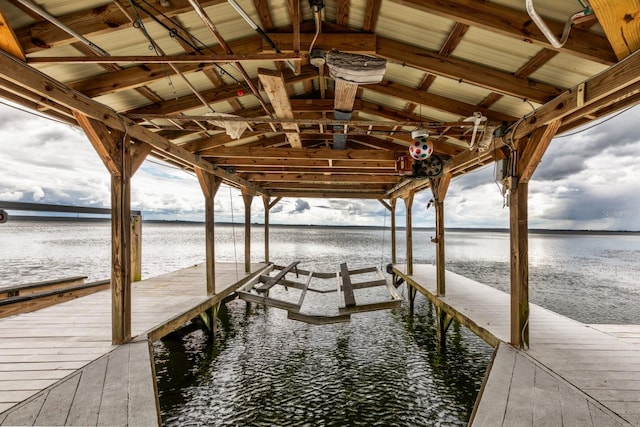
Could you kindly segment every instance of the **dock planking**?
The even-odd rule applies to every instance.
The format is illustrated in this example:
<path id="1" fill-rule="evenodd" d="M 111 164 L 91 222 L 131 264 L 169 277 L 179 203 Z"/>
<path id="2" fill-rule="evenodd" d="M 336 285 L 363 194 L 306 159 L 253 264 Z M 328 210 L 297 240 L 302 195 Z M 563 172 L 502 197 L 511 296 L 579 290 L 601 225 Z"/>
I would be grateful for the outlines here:
<path id="1" fill-rule="evenodd" d="M 530 303 L 530 348 L 525 351 L 515 349 L 506 344 L 509 340 L 510 295 L 451 272 L 446 272 L 447 294 L 443 297 L 436 297 L 436 270 L 434 265 L 413 265 L 413 275 L 404 274 L 404 265 L 395 265 L 395 271 L 428 298 L 490 344 L 498 347 L 476 407 L 472 426 L 619 426 L 640 425 L 640 346 L 636 343 L 640 335 L 640 327 L 635 325 L 586 325 Z"/>
<path id="2" fill-rule="evenodd" d="M 354 293 L 349 270 L 346 263 L 342 263 L 340 266 L 341 272 L 340 274 L 342 282 L 342 290 L 344 297 L 345 307 L 349 308 L 355 306 L 356 304 Z"/>
<path id="3" fill-rule="evenodd" d="M 148 337 L 152 333 L 155 338 L 178 328 L 192 315 L 194 309 L 212 304 L 228 295 L 252 275 L 244 272 L 244 265 L 232 263 L 216 263 L 216 296 L 206 296 L 206 270 L 203 264 L 134 283 L 132 289 L 132 334 L 137 337 L 134 341 L 120 346 L 111 345 L 111 296 L 109 291 L 103 291 L 36 311 L 0 319 L 0 425 L 159 425 L 154 369 Z M 264 268 L 264 264 L 252 264 L 252 272 L 258 273 Z"/>

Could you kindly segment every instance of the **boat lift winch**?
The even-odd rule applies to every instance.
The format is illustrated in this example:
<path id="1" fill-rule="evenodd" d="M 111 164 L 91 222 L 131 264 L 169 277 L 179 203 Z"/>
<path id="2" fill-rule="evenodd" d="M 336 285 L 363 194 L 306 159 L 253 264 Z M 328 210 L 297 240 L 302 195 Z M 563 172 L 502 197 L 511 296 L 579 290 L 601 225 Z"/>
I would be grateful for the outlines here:
<path id="1" fill-rule="evenodd" d="M 403 297 L 398 293 L 397 289 L 386 280 L 381 270 L 377 267 L 371 267 L 349 270 L 346 263 L 342 263 L 338 272 L 330 273 L 314 272 L 298 269 L 299 260 L 285 267 L 272 264 L 261 274 L 236 291 L 240 298 L 246 301 L 286 310 L 290 319 L 318 325 L 350 321 L 351 314 L 362 312 L 391 309 L 400 307 Z M 308 292 L 323 294 L 336 293 L 337 311 L 335 308 L 328 314 L 326 305 L 322 305 L 322 312 L 301 311 Z M 364 295 L 361 290 L 386 287 L 389 292 L 372 300 L 372 295 Z M 310 286 L 312 279 L 327 281 L 336 280 L 330 287 L 320 288 Z M 369 280 L 358 282 L 352 281 L 354 276 L 364 277 Z M 304 281 L 295 280 L 301 276 L 307 277 Z M 270 292 L 277 294 L 270 296 Z"/>

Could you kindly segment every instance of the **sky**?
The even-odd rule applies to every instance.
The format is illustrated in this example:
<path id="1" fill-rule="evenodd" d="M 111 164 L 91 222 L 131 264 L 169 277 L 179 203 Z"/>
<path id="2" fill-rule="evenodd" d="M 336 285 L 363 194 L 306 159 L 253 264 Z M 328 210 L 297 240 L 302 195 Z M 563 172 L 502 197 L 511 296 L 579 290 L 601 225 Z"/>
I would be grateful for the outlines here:
<path id="1" fill-rule="evenodd" d="M 640 230 L 640 105 L 624 112 L 556 137 L 545 154 L 529 185 L 529 228 L 589 230 Z M 110 176 L 82 130 L 15 109 L 2 101 L 0 110 L 0 201 L 11 201 L 101 207 L 108 207 L 110 203 Z M 142 210 L 144 219 L 199 221 L 204 220 L 204 204 L 202 192 L 194 174 L 170 166 L 154 158 L 148 158 L 132 179 L 132 209 Z M 445 201 L 445 227 L 509 228 L 509 213 L 499 187 L 494 180 L 494 165 L 457 178 L 451 182 Z M 271 224 L 390 226 L 390 213 L 377 200 L 309 199 L 282 199 L 270 212 Z M 244 205 L 239 191 L 223 185 L 218 191 L 215 203 L 215 221 L 243 223 L 244 219 Z M 414 227 L 434 227 L 434 208 L 426 208 L 432 193 L 428 189 L 415 195 L 412 216 Z M 262 223 L 264 218 L 262 198 L 255 197 L 252 206 L 252 222 Z M 403 226 L 405 218 L 404 203 L 398 200 L 396 212 L 398 226 Z"/>

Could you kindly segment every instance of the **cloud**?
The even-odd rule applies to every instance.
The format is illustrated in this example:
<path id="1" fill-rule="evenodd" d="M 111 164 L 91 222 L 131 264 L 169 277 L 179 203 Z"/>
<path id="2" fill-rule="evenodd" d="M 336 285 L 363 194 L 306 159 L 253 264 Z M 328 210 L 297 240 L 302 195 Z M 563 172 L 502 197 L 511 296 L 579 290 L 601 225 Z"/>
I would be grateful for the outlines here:
<path id="1" fill-rule="evenodd" d="M 37 202 L 41 200 L 45 197 L 45 193 L 43 189 L 39 186 L 34 188 L 32 198 L 33 196 L 33 200 Z"/>
<path id="2" fill-rule="evenodd" d="M 294 203 L 294 207 L 290 210 L 289 209 L 289 213 L 296 214 L 302 213 L 307 210 L 310 210 L 311 208 L 308 202 L 304 200 L 300 199 L 296 199 Z"/>
<path id="3" fill-rule="evenodd" d="M 553 140 L 529 185 L 529 226 L 535 228 L 616 229 L 640 230 L 640 198 L 636 196 L 640 179 L 640 133 L 636 126 L 640 106 L 587 131 Z M 0 105 L 0 162 L 3 166 L 0 181 L 0 200 L 103 207 L 110 205 L 110 177 L 104 165 L 82 131 L 70 126 L 35 117 Z M 192 175 L 153 159 L 145 162 L 132 179 L 132 208 L 142 210 L 146 219 L 191 220 L 203 221 L 204 217 L 204 197 L 196 178 Z M 490 166 L 459 177 L 451 182 L 445 201 L 445 223 L 447 227 L 509 227 L 509 215 L 500 190 L 494 181 L 494 166 Z M 377 200 L 321 199 L 298 199 L 282 199 L 270 210 L 273 224 L 310 224 L 390 226 L 390 213 Z M 215 197 L 215 220 L 240 223 L 244 220 L 244 204 L 238 191 L 223 185 Z M 415 227 L 434 227 L 434 209 L 425 208 L 432 195 L 429 189 L 414 195 L 412 218 Z M 253 200 L 251 222 L 261 222 L 264 217 L 263 204 Z M 406 216 L 404 202 L 398 200 L 396 208 L 397 226 L 404 226 Z"/>

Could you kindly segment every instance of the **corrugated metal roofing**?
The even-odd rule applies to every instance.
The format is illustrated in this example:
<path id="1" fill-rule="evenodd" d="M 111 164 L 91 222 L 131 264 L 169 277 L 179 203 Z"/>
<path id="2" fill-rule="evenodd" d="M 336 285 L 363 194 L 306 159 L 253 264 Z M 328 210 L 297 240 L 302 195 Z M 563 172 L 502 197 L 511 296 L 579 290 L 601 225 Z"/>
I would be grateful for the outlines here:
<path id="1" fill-rule="evenodd" d="M 514 120 L 529 114 L 540 105 L 529 101 L 526 96 L 499 96 L 487 88 L 472 84 L 470 78 L 436 77 L 425 92 L 419 88 L 429 71 L 436 73 L 448 61 L 438 59 L 438 53 L 457 27 L 454 18 L 439 16 L 446 11 L 426 12 L 433 5 L 446 9 L 459 0 L 411 3 L 414 0 L 382 0 L 374 32 L 379 45 L 388 39 L 404 44 L 411 53 L 404 57 L 401 44 L 395 60 L 388 60 L 384 79 L 400 87 L 395 95 L 384 95 L 362 85 L 362 100 L 387 108 L 385 116 L 394 115 L 398 127 L 410 130 L 406 123 L 417 115 L 431 121 L 453 122 L 480 109 L 479 104 L 488 102 L 487 111 L 510 116 Z M 527 79 L 542 83 L 545 91 L 535 99 L 549 99 L 564 89 L 572 87 L 606 69 L 602 64 L 613 59 L 584 59 L 590 52 L 577 55 L 565 49 L 532 69 L 529 77 L 512 77 L 521 67 L 526 66 L 545 48 L 539 42 L 527 44 L 525 32 L 510 36 L 483 28 L 491 22 L 481 21 L 470 25 L 466 32 L 449 50 L 452 61 L 463 61 L 482 77 L 482 71 L 489 73 L 496 71 L 514 85 L 507 90 L 495 92 L 530 93 Z M 147 81 L 135 81 L 122 90 L 116 82 L 110 82 L 113 67 L 91 64 L 34 64 L 37 69 L 64 83 L 83 81 L 98 83 L 107 79 L 94 99 L 118 111 L 127 111 L 153 104 L 142 92 L 147 90 L 164 101 L 186 99 L 189 106 L 174 114 L 201 115 L 211 111 L 195 98 L 191 86 L 201 93 L 216 86 L 203 71 L 190 71 L 185 74 L 188 84 L 165 64 L 166 74 L 142 75 Z M 87 38 L 114 56 L 152 56 L 156 54 L 142 32 L 128 23 L 111 1 L 39 0 L 39 6 L 64 20 L 69 13 L 81 13 L 69 22 L 72 27 L 80 25 L 84 19 L 118 19 L 122 26 L 110 30 L 98 21 L 101 31 L 93 32 L 85 29 Z M 29 28 L 34 19 L 10 3 L 4 1 L 1 7 L 6 18 L 30 48 L 29 57 L 83 56 L 69 41 L 48 40 L 58 29 L 40 34 L 38 29 L 47 27 L 46 23 Z M 327 0 L 322 15 L 324 24 L 323 33 L 341 33 L 344 40 L 356 39 L 361 43 L 370 0 L 348 0 L 348 28 L 337 26 L 338 0 Z M 226 1 L 207 2 L 200 0 L 201 4 L 211 4 L 205 10 L 226 42 L 236 46 L 242 40 L 257 40 L 256 33 Z M 232 100 L 206 99 L 216 112 L 236 112 L 241 115 L 245 109 L 260 109 L 260 103 L 250 92 L 240 73 L 230 64 L 220 64 L 215 70 L 223 81 L 226 90 L 241 89 L 244 94 Z M 170 13 L 169 27 L 185 27 L 200 48 L 203 43 L 220 54 L 224 51 L 186 1 L 169 3 L 183 8 L 180 14 Z M 545 19 L 563 23 L 582 6 L 575 0 L 534 0 L 536 8 Z M 144 28 L 167 56 L 188 52 L 168 30 L 153 20 L 145 20 Z M 268 32 L 292 33 L 288 0 L 266 0 L 274 28 L 264 28 Z M 525 22 L 510 23 L 514 32 L 519 25 L 529 26 L 523 0 L 487 0 L 467 3 L 463 10 L 497 5 L 513 9 Z M 286 90 L 290 97 L 320 99 L 320 83 L 316 71 L 303 83 L 287 84 Z M 244 61 L 243 66 L 250 77 L 257 80 L 258 68 L 278 69 L 273 61 Z M 301 0 L 300 7 L 304 30 L 311 37 L 314 26 L 312 11 L 307 1 Z M 252 0 L 237 0 L 253 20 L 262 27 L 260 16 Z M 192 133 L 170 132 L 174 142 L 181 143 L 201 138 L 203 132 Z M 392 143 L 382 136 L 379 140 L 363 138 L 370 147 L 376 140 L 383 149 L 404 148 L 406 142 Z M 430 96 L 450 100 L 450 111 L 443 111 L 428 106 Z M 154 0 L 135 0 L 143 5 L 137 12 L 146 19 L 144 8 L 168 11 Z M 356 112 L 359 119 L 392 121 L 372 113 Z M 306 133 L 301 136 L 301 144 L 317 145 L 316 136 Z M 423 104 L 400 97 L 407 93 L 407 88 L 422 98 Z M 153 123 L 167 129 L 176 127 L 166 119 L 154 118 Z M 40 50 L 29 37 L 42 37 L 41 43 L 57 46 Z M 420 68 L 404 58 L 420 58 L 420 48 L 426 53 Z M 327 99 L 333 96 L 334 84 L 326 71 Z M 121 63 L 117 67 L 141 70 L 144 66 Z M 239 145 L 256 141 L 254 136 L 227 145 Z M 300 117 L 321 117 L 320 111 L 296 115 Z M 111 16 L 105 18 L 100 7 L 112 8 Z M 315 124 L 301 125 L 304 131 L 320 128 Z M 603 43 L 594 50 L 606 54 L 607 44 Z M 590 32 L 597 34 L 603 32 L 596 22 Z M 330 111 L 330 99 L 321 109 Z M 292 78 L 290 70 L 284 70 L 288 80 Z M 269 103 L 269 96 L 262 90 L 262 96 Z M 447 156 L 456 155 L 448 146 Z M 130 7 L 130 2 L 120 2 L 125 7 Z M 212 54 L 208 48 L 201 53 Z M 131 86 L 143 88 L 136 91 Z"/>

